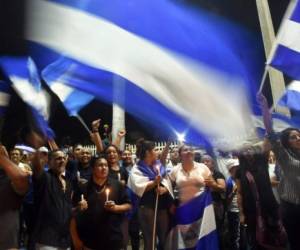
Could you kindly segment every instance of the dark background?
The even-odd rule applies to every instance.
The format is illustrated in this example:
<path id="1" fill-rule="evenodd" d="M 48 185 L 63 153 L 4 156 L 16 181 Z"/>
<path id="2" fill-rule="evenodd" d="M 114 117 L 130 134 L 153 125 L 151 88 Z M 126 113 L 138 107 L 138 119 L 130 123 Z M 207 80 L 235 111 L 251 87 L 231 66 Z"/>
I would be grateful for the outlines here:
<path id="1" fill-rule="evenodd" d="M 0 54 L 19 55 L 26 54 L 26 44 L 23 39 L 24 23 L 24 13 L 25 1 L 13 0 L 0 0 Z M 209 11 L 227 18 L 239 24 L 255 34 L 262 43 L 258 18 L 255 0 L 188 0 L 184 1 L 180 0 L 185 4 L 189 5 L 194 8 L 203 8 Z M 56 96 L 52 95 L 51 111 L 50 126 L 54 129 L 59 143 L 72 143 L 81 142 L 89 144 L 89 135 L 76 118 L 68 116 L 66 112 Z M 11 146 L 20 140 L 20 131 L 22 127 L 30 122 L 29 112 L 23 102 L 14 94 L 12 97 L 10 106 L 5 118 L 1 134 L 2 141 L 6 145 Z M 126 113 L 126 130 L 128 131 L 126 140 L 133 143 L 137 138 L 142 137 L 148 138 L 159 141 L 167 139 L 168 135 L 161 135 L 158 131 L 149 130 L 145 124 L 132 117 L 132 116 Z M 99 101 L 94 101 L 79 112 L 88 125 L 93 119 L 102 118 L 102 124 L 111 124 L 112 116 L 112 110 L 111 106 Z M 277 30 L 280 24 L 283 15 L 289 2 L 288 0 L 269 0 L 269 3 L 275 30 Z M 261 52 L 261 61 L 263 66 L 265 59 L 262 45 Z M 265 93 L 270 93 L 269 84 L 266 85 Z"/>

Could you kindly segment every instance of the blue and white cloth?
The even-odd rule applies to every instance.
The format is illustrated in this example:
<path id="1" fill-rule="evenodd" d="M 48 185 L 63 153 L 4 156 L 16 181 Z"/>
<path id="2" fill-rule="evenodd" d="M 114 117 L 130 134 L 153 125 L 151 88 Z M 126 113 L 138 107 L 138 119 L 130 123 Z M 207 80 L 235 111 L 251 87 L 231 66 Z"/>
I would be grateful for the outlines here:
<path id="1" fill-rule="evenodd" d="M 45 81 L 53 92 L 57 95 L 67 111 L 70 116 L 76 116 L 81 109 L 91 102 L 94 98 L 94 96 L 78 90 L 66 85 L 66 83 L 75 78 L 74 75 L 79 70 L 81 70 L 77 68 L 79 67 L 77 63 L 64 57 L 62 57 L 57 60 L 46 67 L 42 72 L 42 76 Z"/>
<path id="2" fill-rule="evenodd" d="M 288 75 L 292 78 L 296 80 L 300 80 L 300 0 L 292 0 L 289 6 L 286 14 L 284 18 L 276 39 L 268 64 L 282 71 Z"/>
<path id="3" fill-rule="evenodd" d="M 132 169 L 130 173 L 127 185 L 130 190 L 139 198 L 141 198 L 142 197 L 149 182 L 154 180 L 157 175 L 161 175 L 162 179 L 161 184 L 168 189 L 169 193 L 173 196 L 173 192 L 171 184 L 168 178 L 166 178 L 166 171 L 164 166 L 158 161 L 157 160 L 153 167 L 149 166 L 147 166 L 144 162 L 140 160 Z"/>
<path id="4" fill-rule="evenodd" d="M 48 126 L 48 122 L 50 114 L 50 97 L 46 91 L 42 88 L 39 75 L 35 64 L 30 57 L 0 57 L 0 66 L 6 76 L 11 82 L 13 88 L 16 92 L 27 105 L 31 108 L 31 112 L 33 116 L 36 125 L 43 134 L 49 138 L 54 138 L 54 133 L 50 127 Z"/>
<path id="5" fill-rule="evenodd" d="M 0 81 L 0 117 L 2 117 L 5 113 L 8 107 L 11 96 L 11 87 L 9 83 L 4 81 Z"/>
<path id="6" fill-rule="evenodd" d="M 214 210 L 210 191 L 206 190 L 199 195 L 188 202 L 178 207 L 175 214 L 176 220 L 176 225 L 172 228 L 168 238 L 168 244 L 167 249 L 173 250 L 178 249 L 182 250 L 186 249 L 193 250 L 219 250 Z"/>
<path id="7" fill-rule="evenodd" d="M 227 21 L 221 20 L 203 11 L 196 13 L 173 1 L 158 1 L 138 0 L 130 1 L 116 0 L 106 1 L 102 0 L 78 1 L 56 0 L 48 1 L 30 0 L 27 39 L 63 54 L 79 66 L 74 73 L 65 83 L 71 87 L 87 93 L 106 102 L 120 104 L 127 111 L 153 127 L 169 132 L 186 132 L 186 141 L 198 143 L 204 136 L 220 147 L 235 148 L 247 138 L 254 136 L 254 129 L 250 121 L 250 111 L 246 85 L 252 85 L 257 81 L 244 65 L 238 54 L 250 47 L 241 42 L 241 32 Z M 124 97 L 120 103 L 114 97 L 113 90 L 118 78 L 124 82 Z M 85 68 L 80 72 L 79 68 Z"/>

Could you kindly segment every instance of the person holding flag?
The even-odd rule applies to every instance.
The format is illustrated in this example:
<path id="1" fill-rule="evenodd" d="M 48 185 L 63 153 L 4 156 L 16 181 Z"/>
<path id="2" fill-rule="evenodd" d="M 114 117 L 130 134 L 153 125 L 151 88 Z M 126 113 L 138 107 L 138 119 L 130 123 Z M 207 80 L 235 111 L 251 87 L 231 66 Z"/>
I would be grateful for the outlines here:
<path id="1" fill-rule="evenodd" d="M 194 161 L 194 151 L 192 147 L 187 145 L 183 145 L 179 148 L 179 152 L 181 163 L 172 170 L 169 176 L 172 182 L 178 190 L 179 194 L 179 205 L 176 209 L 175 216 L 175 224 L 170 233 L 168 239 L 168 249 L 201 249 L 212 250 L 219 249 L 218 244 L 218 237 L 216 227 L 215 215 L 210 190 L 206 187 L 213 188 L 218 185 L 212 177 L 211 171 L 209 169 L 204 163 L 198 163 Z"/>
<path id="2" fill-rule="evenodd" d="M 156 235 L 158 238 L 158 249 L 164 249 L 169 229 L 170 221 L 168 210 L 172 204 L 173 200 L 173 194 L 171 184 L 167 177 L 165 168 L 158 159 L 158 153 L 154 142 L 141 139 L 137 141 L 137 150 L 136 154 L 139 159 L 138 163 L 132 169 L 128 182 L 128 186 L 138 198 L 138 215 L 140 224 L 144 239 L 144 249 L 147 250 L 155 249 L 155 245 Z"/>

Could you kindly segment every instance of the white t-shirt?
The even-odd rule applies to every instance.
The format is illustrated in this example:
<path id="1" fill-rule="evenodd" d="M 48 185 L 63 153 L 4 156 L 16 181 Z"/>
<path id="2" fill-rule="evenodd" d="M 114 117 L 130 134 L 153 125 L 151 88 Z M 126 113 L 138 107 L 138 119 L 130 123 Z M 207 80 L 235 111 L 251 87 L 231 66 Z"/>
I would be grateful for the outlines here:
<path id="1" fill-rule="evenodd" d="M 179 192 L 179 196 L 180 204 L 185 203 L 195 197 L 199 195 L 204 191 L 205 185 L 204 180 L 211 175 L 211 173 L 207 166 L 205 164 L 201 163 L 194 162 L 194 167 L 188 172 L 186 172 L 183 168 L 181 163 L 180 163 L 175 167 L 173 169 L 169 175 L 169 177 L 172 183 L 175 183 L 175 187 L 178 191 Z"/>

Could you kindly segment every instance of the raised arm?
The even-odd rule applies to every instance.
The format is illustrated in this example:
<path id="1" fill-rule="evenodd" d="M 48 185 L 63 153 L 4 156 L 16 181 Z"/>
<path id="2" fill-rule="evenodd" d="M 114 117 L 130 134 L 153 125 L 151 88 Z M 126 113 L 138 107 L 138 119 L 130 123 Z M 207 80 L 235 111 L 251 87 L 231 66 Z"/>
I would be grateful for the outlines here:
<path id="1" fill-rule="evenodd" d="M 115 140 L 115 141 L 112 143 L 120 149 L 121 142 L 123 138 L 124 138 L 126 134 L 126 130 L 124 129 L 120 129 L 122 130 L 119 130 Z"/>
<path id="2" fill-rule="evenodd" d="M 91 127 L 92 125 L 92 131 L 90 135 L 91 137 L 91 139 L 95 145 L 97 149 L 97 153 L 102 153 L 104 149 L 103 148 L 102 140 L 99 131 L 100 123 L 101 119 L 96 119 L 98 120 L 93 121 Z"/>
<path id="3" fill-rule="evenodd" d="M 160 160 L 163 166 L 165 166 L 167 162 L 165 161 L 167 161 L 167 157 L 169 152 L 170 143 L 172 142 L 168 141 L 161 154 Z"/>
<path id="4" fill-rule="evenodd" d="M 271 133 L 273 128 L 272 127 L 272 118 L 271 113 L 269 109 L 266 97 L 260 92 L 258 93 L 257 94 L 257 100 L 260 105 L 262 111 L 263 119 L 263 120 L 265 127 L 267 133 Z"/>
<path id="5" fill-rule="evenodd" d="M 4 146 L 0 144 L 0 168 L 2 168 L 5 172 L 8 177 L 11 181 L 13 185 L 13 187 L 18 194 L 24 194 L 28 191 L 29 185 L 29 177 L 28 179 L 29 174 L 20 168 L 11 161 L 9 160 L 7 152 Z"/>

